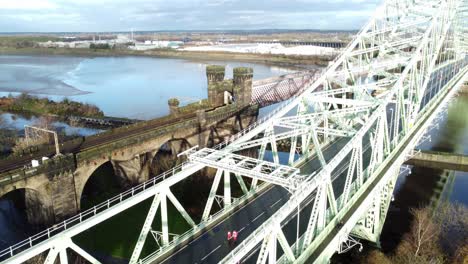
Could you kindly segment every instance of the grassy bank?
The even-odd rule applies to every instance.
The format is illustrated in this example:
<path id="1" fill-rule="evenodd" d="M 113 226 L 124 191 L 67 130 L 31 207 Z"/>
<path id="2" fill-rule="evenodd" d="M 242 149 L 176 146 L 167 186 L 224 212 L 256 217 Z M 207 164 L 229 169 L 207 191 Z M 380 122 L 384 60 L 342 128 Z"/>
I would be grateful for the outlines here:
<path id="1" fill-rule="evenodd" d="M 65 99 L 60 102 L 56 102 L 47 98 L 40 98 L 26 94 L 22 94 L 18 96 L 0 97 L 0 110 L 10 112 L 27 112 L 40 115 L 46 115 L 69 116 L 71 115 L 87 117 L 103 117 L 104 113 L 97 107 L 93 105 L 76 102 Z"/>
<path id="2" fill-rule="evenodd" d="M 309 56 L 287 55 L 255 54 L 220 52 L 209 52 L 187 51 L 183 51 L 171 49 L 158 49 L 146 51 L 121 50 L 117 49 L 82 49 L 60 48 L 43 48 L 25 47 L 21 48 L 8 46 L 0 46 L 0 55 L 57 55 L 80 56 L 92 57 L 97 56 L 144 56 L 166 58 L 176 58 L 194 60 L 212 60 L 223 61 L 228 60 L 276 65 L 281 66 L 287 66 L 310 65 L 326 66 L 332 58 L 329 56 Z"/>

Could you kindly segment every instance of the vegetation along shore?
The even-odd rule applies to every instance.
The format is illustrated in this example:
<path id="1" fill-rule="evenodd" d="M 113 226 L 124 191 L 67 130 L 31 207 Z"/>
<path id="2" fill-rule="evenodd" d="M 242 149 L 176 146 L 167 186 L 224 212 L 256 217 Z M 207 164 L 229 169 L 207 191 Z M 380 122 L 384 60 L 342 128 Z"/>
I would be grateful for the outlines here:
<path id="1" fill-rule="evenodd" d="M 74 116 L 91 117 L 100 118 L 104 117 L 104 113 L 97 106 L 89 104 L 72 101 L 66 98 L 63 101 L 59 102 L 54 101 L 47 98 L 41 98 L 23 93 L 15 97 L 11 95 L 8 96 L 0 97 L 0 110 L 8 112 L 23 112 L 41 115 Z"/>

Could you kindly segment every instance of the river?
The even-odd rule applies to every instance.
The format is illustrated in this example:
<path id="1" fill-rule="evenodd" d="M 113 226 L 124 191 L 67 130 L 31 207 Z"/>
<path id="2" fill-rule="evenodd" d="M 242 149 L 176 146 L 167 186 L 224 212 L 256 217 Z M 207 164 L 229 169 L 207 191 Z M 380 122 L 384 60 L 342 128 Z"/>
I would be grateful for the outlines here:
<path id="1" fill-rule="evenodd" d="M 77 57 L 55 56 L 0 56 L 0 97 L 13 93 L 25 92 L 60 100 L 66 97 L 78 101 L 97 105 L 107 116 L 124 117 L 135 119 L 149 119 L 165 115 L 169 113 L 167 102 L 171 97 L 178 97 L 182 105 L 198 101 L 207 97 L 207 84 L 205 70 L 206 66 L 210 64 L 226 65 L 226 77 L 232 77 L 232 68 L 242 66 L 254 68 L 254 79 L 261 79 L 290 73 L 296 70 L 287 68 L 260 64 L 229 61 L 194 61 L 179 59 L 125 56 L 119 57 Z"/>

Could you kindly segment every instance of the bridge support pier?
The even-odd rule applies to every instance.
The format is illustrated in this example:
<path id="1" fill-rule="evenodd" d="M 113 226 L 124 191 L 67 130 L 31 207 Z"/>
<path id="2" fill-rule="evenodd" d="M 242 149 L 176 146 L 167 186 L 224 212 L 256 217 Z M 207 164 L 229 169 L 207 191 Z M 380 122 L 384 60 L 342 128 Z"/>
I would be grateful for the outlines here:
<path id="1" fill-rule="evenodd" d="M 11 200 L 18 209 L 24 210 L 27 222 L 34 227 L 44 227 L 63 220 L 77 213 L 78 206 L 75 188 L 74 174 L 69 170 L 57 174 L 49 173 L 44 173 L 37 177 L 22 180 L 17 182 L 14 185 L 0 186 L 0 197 L 5 197 L 5 199 Z"/>
<path id="2" fill-rule="evenodd" d="M 73 172 L 69 171 L 69 172 L 58 174 L 50 183 L 49 194 L 51 198 L 55 221 L 55 222 L 59 222 L 64 220 L 78 212 L 78 207 L 77 198 L 75 190 L 75 185 Z"/>
<path id="3" fill-rule="evenodd" d="M 111 160 L 116 175 L 119 179 L 121 185 L 126 186 L 132 186 L 142 182 L 147 181 L 150 177 L 151 168 L 151 164 L 152 160 L 156 153 L 156 151 L 152 152 L 148 152 L 138 155 L 134 156 L 134 158 L 126 161 Z"/>
<path id="4" fill-rule="evenodd" d="M 27 222 L 33 226 L 36 227 L 52 224 L 54 220 L 54 209 L 52 205 L 47 193 L 45 193 L 45 190 L 37 192 L 29 189 L 25 189 L 24 194 L 24 203 Z"/>

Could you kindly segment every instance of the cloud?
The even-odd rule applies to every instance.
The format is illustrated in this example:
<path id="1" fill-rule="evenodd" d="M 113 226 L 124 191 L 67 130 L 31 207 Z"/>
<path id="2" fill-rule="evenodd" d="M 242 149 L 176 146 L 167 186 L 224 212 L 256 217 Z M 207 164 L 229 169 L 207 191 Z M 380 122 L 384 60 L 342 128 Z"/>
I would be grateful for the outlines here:
<path id="1" fill-rule="evenodd" d="M 124 31 L 133 28 L 137 30 L 169 30 L 250 29 L 270 28 L 285 29 L 358 29 L 370 16 L 380 0 L 258 0 L 254 1 L 248 0 L 98 0 L 21 0 L 17 1 L 7 0 L 0 0 L 0 31 L 40 31 L 44 32 L 57 31 L 88 31 L 92 32 L 107 31 Z"/>
<path id="2" fill-rule="evenodd" d="M 23 0 L 19 1 L 11 0 L 0 0 L 0 9 L 19 10 L 24 10 L 45 9 L 52 9 L 57 7 L 57 5 L 53 2 L 45 0 Z"/>

